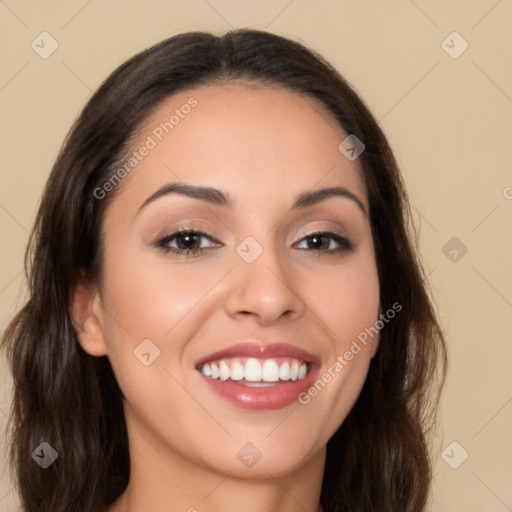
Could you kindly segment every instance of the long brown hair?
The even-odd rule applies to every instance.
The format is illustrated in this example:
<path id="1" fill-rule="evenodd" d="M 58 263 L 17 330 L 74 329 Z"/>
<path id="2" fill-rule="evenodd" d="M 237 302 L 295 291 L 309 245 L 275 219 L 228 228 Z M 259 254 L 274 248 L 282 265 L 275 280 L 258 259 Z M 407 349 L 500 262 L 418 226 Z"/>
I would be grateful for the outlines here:
<path id="1" fill-rule="evenodd" d="M 13 369 L 14 395 L 10 421 L 11 459 L 24 512 L 104 511 L 127 487 L 129 479 L 129 452 L 121 393 L 107 357 L 94 358 L 82 350 L 69 314 L 69 289 L 78 274 L 94 281 L 101 269 L 101 229 L 104 212 L 114 194 L 99 200 L 93 192 L 111 179 L 139 126 L 162 101 L 174 93 L 196 86 L 239 79 L 284 86 L 319 102 L 348 134 L 355 134 L 367 147 L 359 158 L 368 192 L 371 222 L 380 286 L 380 305 L 384 312 L 398 302 L 403 310 L 381 331 L 379 349 L 372 361 L 364 387 L 352 411 L 329 441 L 320 501 L 326 512 L 420 512 L 427 501 L 431 475 L 428 434 L 435 421 L 436 404 L 446 371 L 446 350 L 442 332 L 436 319 L 420 261 L 406 193 L 394 156 L 382 131 L 358 95 L 331 65 L 316 53 L 291 40 L 265 32 L 241 29 L 219 36 L 203 32 L 186 33 L 168 39 L 131 58 L 111 74 L 86 105 L 74 125 L 50 174 L 30 239 L 25 262 L 30 298 L 8 327 L 1 342 Z M 44 470 L 30 456 L 36 447 L 46 440 L 58 453 L 57 461 Z"/>

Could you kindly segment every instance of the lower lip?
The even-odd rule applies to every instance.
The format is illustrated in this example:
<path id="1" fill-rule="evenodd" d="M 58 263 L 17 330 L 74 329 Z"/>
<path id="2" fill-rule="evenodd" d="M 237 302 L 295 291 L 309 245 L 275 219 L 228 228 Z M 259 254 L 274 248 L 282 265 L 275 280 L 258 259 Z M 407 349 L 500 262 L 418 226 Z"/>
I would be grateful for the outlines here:
<path id="1" fill-rule="evenodd" d="M 309 389 L 314 381 L 319 368 L 312 367 L 307 375 L 303 379 L 295 381 L 285 381 L 274 386 L 262 387 L 250 387 L 239 384 L 230 380 L 224 381 L 207 377 L 201 374 L 201 376 L 214 392 L 233 405 L 242 409 L 255 410 L 273 410 L 280 409 L 292 404 L 298 400 L 298 396 Z"/>

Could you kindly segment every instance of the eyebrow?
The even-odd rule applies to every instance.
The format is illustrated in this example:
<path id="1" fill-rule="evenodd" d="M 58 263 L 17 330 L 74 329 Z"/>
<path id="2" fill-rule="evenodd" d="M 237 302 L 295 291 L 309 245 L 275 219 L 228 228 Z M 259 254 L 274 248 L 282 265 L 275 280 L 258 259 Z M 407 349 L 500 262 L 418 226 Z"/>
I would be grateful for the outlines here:
<path id="1" fill-rule="evenodd" d="M 232 207 L 233 202 L 226 193 L 218 189 L 211 187 L 189 185 L 181 183 L 173 182 L 163 186 L 147 198 L 139 207 L 139 211 L 152 202 L 161 197 L 172 194 L 176 194 L 200 200 L 216 206 Z M 366 209 L 362 201 L 353 193 L 345 187 L 330 187 L 306 192 L 299 195 L 295 201 L 291 209 L 304 208 L 315 205 L 323 201 L 333 197 L 343 197 L 351 200 L 355 202 L 364 215 L 368 216 Z"/>

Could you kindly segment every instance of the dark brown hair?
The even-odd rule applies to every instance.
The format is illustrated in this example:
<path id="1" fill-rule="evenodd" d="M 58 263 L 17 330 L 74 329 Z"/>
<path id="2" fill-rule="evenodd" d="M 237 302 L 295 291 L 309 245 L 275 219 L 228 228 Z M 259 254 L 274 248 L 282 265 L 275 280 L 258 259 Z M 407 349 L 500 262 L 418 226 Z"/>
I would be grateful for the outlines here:
<path id="1" fill-rule="evenodd" d="M 145 119 L 170 95 L 197 86 L 234 80 L 281 85 L 313 99 L 323 106 L 347 133 L 356 135 L 367 147 L 359 158 L 367 188 L 380 288 L 380 303 L 383 312 L 397 302 L 403 309 L 382 331 L 378 353 L 372 360 L 366 382 L 352 411 L 327 444 L 327 458 L 320 500 L 325 512 L 419 512 L 425 508 L 431 477 L 428 434 L 435 422 L 436 404 L 446 371 L 446 347 L 426 286 L 426 280 L 417 255 L 416 239 L 404 186 L 388 141 L 360 98 L 334 68 L 302 44 L 265 32 L 241 29 L 219 36 L 196 31 L 172 37 L 131 58 L 111 74 L 82 110 L 62 148 L 48 180 L 26 254 L 25 262 L 30 298 L 5 331 L 2 343 L 13 369 L 14 395 L 10 421 L 11 459 L 24 512 L 104 511 L 124 491 L 129 481 L 129 453 L 121 393 L 107 357 L 91 357 L 80 346 L 69 312 L 69 289 L 77 275 L 94 281 L 101 269 L 101 229 L 103 215 L 114 193 L 98 201 L 93 192 L 112 177 L 122 156 Z M 30 455 L 42 441 L 46 441 L 59 453 L 57 461 L 43 471 Z"/>

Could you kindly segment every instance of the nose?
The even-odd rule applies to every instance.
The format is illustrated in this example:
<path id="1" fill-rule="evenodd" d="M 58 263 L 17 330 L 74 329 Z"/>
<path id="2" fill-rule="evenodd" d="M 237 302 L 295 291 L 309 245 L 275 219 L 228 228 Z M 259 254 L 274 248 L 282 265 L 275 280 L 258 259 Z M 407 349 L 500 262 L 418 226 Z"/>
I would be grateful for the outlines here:
<path id="1" fill-rule="evenodd" d="M 275 250 L 265 248 L 260 256 L 253 263 L 248 263 L 235 254 L 234 256 L 238 259 L 230 277 L 229 290 L 225 305 L 227 313 L 233 318 L 238 319 L 251 317 L 262 326 L 270 325 L 279 321 L 296 319 L 304 313 L 305 305 L 297 290 L 297 276 L 293 274 L 293 269 L 289 264 L 284 271 L 284 262 L 280 260 Z"/>

